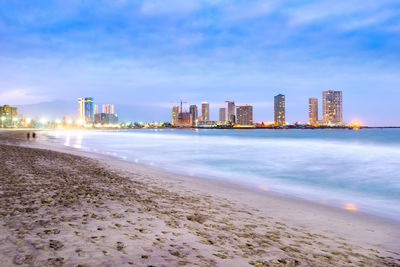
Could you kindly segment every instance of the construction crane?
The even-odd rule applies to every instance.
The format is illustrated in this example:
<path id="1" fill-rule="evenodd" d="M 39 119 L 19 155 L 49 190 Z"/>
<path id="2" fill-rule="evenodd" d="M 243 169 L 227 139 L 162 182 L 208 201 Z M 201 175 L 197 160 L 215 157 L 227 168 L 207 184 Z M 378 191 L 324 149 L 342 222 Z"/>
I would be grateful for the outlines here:
<path id="1" fill-rule="evenodd" d="M 181 100 L 180 99 L 180 104 L 181 112 L 183 112 L 183 103 L 187 104 L 186 103 L 188 102 Z"/>

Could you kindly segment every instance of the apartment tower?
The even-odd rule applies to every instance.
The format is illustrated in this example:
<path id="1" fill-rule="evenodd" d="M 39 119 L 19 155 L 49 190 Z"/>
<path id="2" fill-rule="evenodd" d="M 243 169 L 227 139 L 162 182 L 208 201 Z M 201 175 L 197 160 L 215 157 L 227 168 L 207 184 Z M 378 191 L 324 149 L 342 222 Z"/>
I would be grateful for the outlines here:
<path id="1" fill-rule="evenodd" d="M 228 121 L 235 122 L 235 102 L 233 101 L 225 101 L 225 120 Z"/>
<path id="2" fill-rule="evenodd" d="M 236 120 L 238 125 L 246 126 L 249 125 L 253 125 L 253 107 L 249 105 L 244 105 L 240 106 L 237 106 L 236 109 Z"/>
<path id="3" fill-rule="evenodd" d="M 226 116 L 226 108 L 220 108 L 219 111 L 219 121 L 223 122 L 227 121 Z"/>
<path id="4" fill-rule="evenodd" d="M 93 98 L 91 97 L 85 97 L 83 98 L 78 98 L 78 120 L 82 122 L 83 123 L 89 124 L 94 122 Z"/>
<path id="5" fill-rule="evenodd" d="M 343 121 L 343 107 L 342 102 L 343 98 L 342 95 L 342 91 L 338 91 L 330 90 L 328 91 L 323 91 L 323 119 L 324 123 L 331 124 L 341 124 Z"/>
<path id="6" fill-rule="evenodd" d="M 274 121 L 275 125 L 280 126 L 285 125 L 285 95 L 279 94 L 274 97 Z"/>
<path id="7" fill-rule="evenodd" d="M 318 99 L 316 98 L 309 98 L 309 124 L 312 125 L 317 123 L 318 119 Z"/>
<path id="8" fill-rule="evenodd" d="M 102 113 L 110 114 L 114 114 L 114 105 L 112 104 L 103 104 L 102 107 Z"/>
<path id="9" fill-rule="evenodd" d="M 209 112 L 210 107 L 208 102 L 203 102 L 202 105 L 202 120 L 205 121 L 209 121 L 210 119 L 210 110 Z"/>
<path id="10" fill-rule="evenodd" d="M 189 111 L 190 111 L 191 120 L 191 124 L 192 126 L 196 125 L 196 121 L 198 120 L 198 109 L 197 105 L 190 105 Z"/>

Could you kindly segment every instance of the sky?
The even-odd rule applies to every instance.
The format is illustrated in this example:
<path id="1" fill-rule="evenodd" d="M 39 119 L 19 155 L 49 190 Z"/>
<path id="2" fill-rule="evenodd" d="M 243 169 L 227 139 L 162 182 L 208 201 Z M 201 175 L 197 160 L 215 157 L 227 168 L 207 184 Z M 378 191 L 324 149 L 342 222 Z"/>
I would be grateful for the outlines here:
<path id="1" fill-rule="evenodd" d="M 121 119 L 128 121 L 171 121 L 171 107 L 182 99 L 189 105 L 209 101 L 211 106 L 211 119 L 218 119 L 218 108 L 223 106 L 225 100 L 233 100 L 238 104 L 250 104 L 254 106 L 254 121 L 273 121 L 273 96 L 280 93 L 286 95 L 287 122 L 307 122 L 309 97 L 319 97 L 321 118 L 322 90 L 343 90 L 344 118 L 346 122 L 358 120 L 367 125 L 400 125 L 400 2 L 396 0 L 327 0 L 323 1 L 267 0 L 136 0 L 108 0 L 28 1 L 0 0 L 0 104 L 18 105 L 20 111 L 39 116 L 77 115 L 77 97 L 94 97 L 96 104 L 113 103 Z"/>

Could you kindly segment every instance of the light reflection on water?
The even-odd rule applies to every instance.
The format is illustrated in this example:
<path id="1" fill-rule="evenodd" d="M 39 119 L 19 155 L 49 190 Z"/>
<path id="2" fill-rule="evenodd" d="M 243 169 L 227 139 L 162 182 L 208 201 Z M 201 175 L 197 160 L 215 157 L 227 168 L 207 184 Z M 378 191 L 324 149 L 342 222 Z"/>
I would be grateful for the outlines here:
<path id="1" fill-rule="evenodd" d="M 188 175 L 228 180 L 265 191 L 277 192 L 335 206 L 350 211 L 362 211 L 400 220 L 400 165 L 400 131 L 395 129 L 348 131 L 341 130 L 303 131 L 291 130 L 287 131 L 259 130 L 248 131 L 192 130 L 137 130 L 89 131 L 64 131 L 48 133 L 53 137 L 52 141 L 82 149 L 121 157 L 129 161 L 151 165 Z"/>

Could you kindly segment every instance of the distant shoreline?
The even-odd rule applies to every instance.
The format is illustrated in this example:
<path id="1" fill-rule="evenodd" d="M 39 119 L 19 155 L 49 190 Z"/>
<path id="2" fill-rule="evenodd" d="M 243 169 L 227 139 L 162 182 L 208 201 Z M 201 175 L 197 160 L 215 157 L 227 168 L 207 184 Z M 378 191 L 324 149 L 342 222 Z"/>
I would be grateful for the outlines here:
<path id="1" fill-rule="evenodd" d="M 113 130 L 146 129 L 166 129 L 183 130 L 194 129 L 192 130 L 203 129 L 228 130 L 351 130 L 374 129 L 400 129 L 400 126 L 362 126 L 357 128 L 353 127 L 313 127 L 315 128 L 309 127 L 282 127 L 284 128 L 278 127 L 254 127 L 248 126 L 250 127 L 143 127 L 121 128 L 109 128 L 105 127 L 83 128 L 73 128 L 75 127 L 67 128 L 0 128 L 0 130 Z"/>

